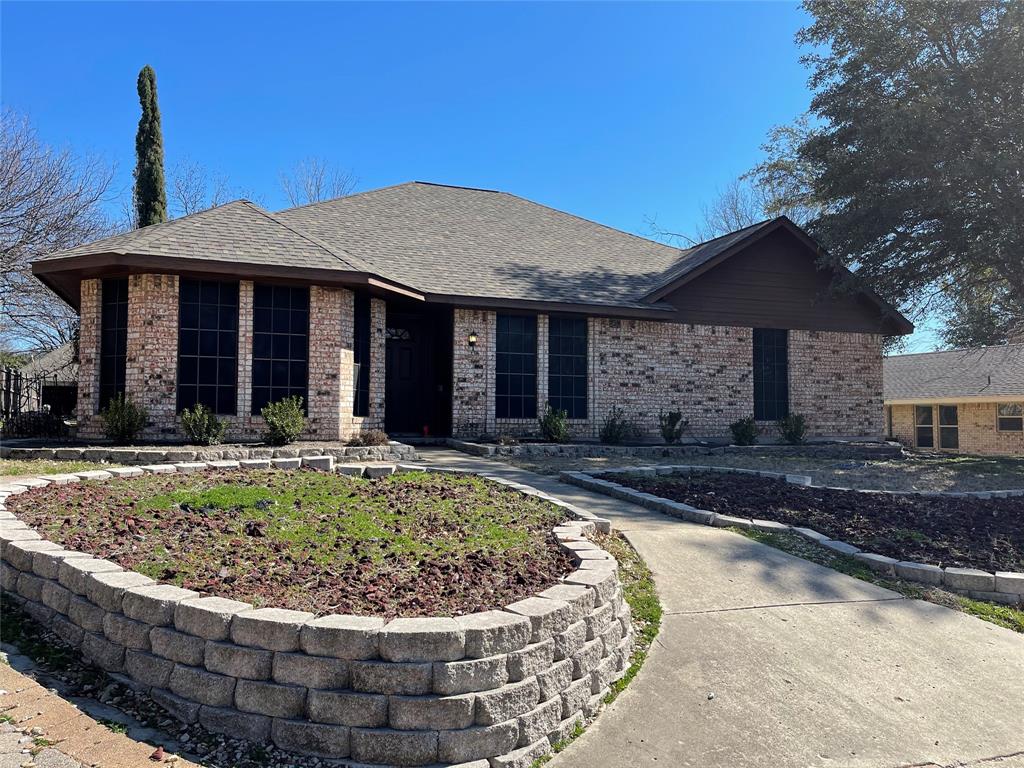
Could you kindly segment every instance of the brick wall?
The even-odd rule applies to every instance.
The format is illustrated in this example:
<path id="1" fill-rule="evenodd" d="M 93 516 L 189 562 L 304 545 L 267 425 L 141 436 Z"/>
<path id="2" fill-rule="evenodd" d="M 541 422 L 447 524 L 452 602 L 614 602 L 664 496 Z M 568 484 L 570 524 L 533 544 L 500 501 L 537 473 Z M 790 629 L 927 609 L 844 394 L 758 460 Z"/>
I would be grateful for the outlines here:
<path id="1" fill-rule="evenodd" d="M 97 415 L 99 395 L 101 303 L 102 281 L 98 279 L 81 280 L 80 289 L 80 310 L 79 359 L 77 405 L 78 435 L 87 438 L 102 436 L 102 426 Z"/>
<path id="2" fill-rule="evenodd" d="M 312 285 L 310 289 L 309 333 L 308 410 L 306 438 L 335 441 L 341 437 L 343 418 L 347 428 L 352 410 L 352 370 L 353 358 L 351 329 L 353 297 L 351 291 Z"/>
<path id="3" fill-rule="evenodd" d="M 882 396 L 882 336 L 875 334 L 866 334 L 791 330 L 789 339 L 790 412 L 806 415 L 810 434 L 818 436 L 881 436 L 885 430 Z"/>
<path id="4" fill-rule="evenodd" d="M 178 334 L 178 277 L 170 275 L 145 274 L 131 276 L 129 280 L 127 346 L 125 378 L 126 395 L 147 410 L 149 419 L 141 437 L 148 439 L 175 437 L 178 431 L 175 426 Z"/>
<path id="5" fill-rule="evenodd" d="M 959 452 L 966 454 L 1024 456 L 1024 432 L 1001 432 L 997 430 L 997 404 L 993 402 L 971 402 L 967 403 L 957 403 L 959 427 Z M 915 405 L 890 405 L 892 413 L 893 437 L 909 447 L 917 447 L 914 425 Z M 934 430 L 934 446 L 938 446 L 939 435 L 936 425 Z M 933 415 L 933 423 L 937 425 L 937 410 Z"/>
<path id="6" fill-rule="evenodd" d="M 753 413 L 752 329 L 592 317 L 588 321 L 588 362 L 590 374 L 588 419 L 571 423 L 575 437 L 594 439 L 614 406 L 640 427 L 644 438 L 660 439 L 659 413 L 678 409 L 689 422 L 691 435 L 703 437 L 728 437 L 728 424 Z M 881 377 L 881 337 L 876 335 L 791 331 L 790 336 L 790 376 L 791 410 L 808 416 L 811 436 L 881 436 L 883 432 Z M 538 431 L 536 420 L 495 420 L 494 415 L 494 312 L 456 309 L 454 327 L 453 388 L 453 429 L 455 436 L 474 437 L 483 434 L 522 434 Z M 541 314 L 538 318 L 538 413 L 542 413 L 547 397 L 547 317 Z M 474 330 L 480 339 L 476 348 L 470 348 L 465 338 Z M 767 425 L 774 438 L 774 425 Z"/>

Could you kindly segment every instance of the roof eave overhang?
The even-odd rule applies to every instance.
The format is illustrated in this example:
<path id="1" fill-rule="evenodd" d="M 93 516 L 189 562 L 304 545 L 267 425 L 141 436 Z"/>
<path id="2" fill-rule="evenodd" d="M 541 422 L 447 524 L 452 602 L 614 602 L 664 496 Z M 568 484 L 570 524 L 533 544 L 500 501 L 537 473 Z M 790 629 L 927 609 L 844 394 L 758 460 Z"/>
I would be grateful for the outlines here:
<path id="1" fill-rule="evenodd" d="M 685 274 L 658 287 L 644 296 L 641 300 L 652 303 L 660 301 L 682 286 L 690 282 L 779 229 L 784 229 L 796 237 L 816 254 L 817 258 L 824 256 L 825 251 L 817 242 L 787 217 L 781 216 L 735 243 L 718 255 Z M 894 307 L 868 288 L 860 285 L 857 292 L 882 312 L 882 334 L 887 335 L 907 335 L 913 333 L 914 325 Z M 855 277 L 853 273 L 844 268 L 845 274 Z"/>
<path id="2" fill-rule="evenodd" d="M 424 301 L 424 293 L 379 275 L 363 271 L 254 263 L 241 260 L 232 262 L 208 259 L 194 259 L 130 253 L 106 252 L 37 261 L 32 266 L 33 273 L 76 310 L 79 305 L 79 284 L 82 279 L 150 273 L 204 276 L 219 278 L 256 279 L 324 285 L 363 287 L 382 294 L 399 295 L 409 300 Z"/>
<path id="3" fill-rule="evenodd" d="M 985 403 L 1024 402 L 1024 393 L 1019 394 L 988 394 L 966 395 L 952 395 L 941 397 L 932 396 L 920 397 L 883 398 L 884 405 L 924 405 L 970 403 Z"/>

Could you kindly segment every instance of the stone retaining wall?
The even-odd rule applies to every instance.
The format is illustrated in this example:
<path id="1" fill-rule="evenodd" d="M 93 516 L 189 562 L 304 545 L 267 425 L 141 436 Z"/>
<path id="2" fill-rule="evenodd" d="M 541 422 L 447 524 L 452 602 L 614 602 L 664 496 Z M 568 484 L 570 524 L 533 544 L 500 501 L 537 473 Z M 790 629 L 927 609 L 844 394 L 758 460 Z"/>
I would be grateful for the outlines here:
<path id="1" fill-rule="evenodd" d="M 179 721 L 200 723 L 208 729 L 305 753 L 352 760 L 355 765 L 458 765 L 485 768 L 527 767 L 599 710 L 610 685 L 628 669 L 633 637 L 630 610 L 623 597 L 615 560 L 586 537 L 596 529 L 608 530 L 608 522 L 526 486 L 491 476 L 494 481 L 557 504 L 575 518 L 553 529 L 560 545 L 574 554 L 578 568 L 549 589 L 500 609 L 458 617 L 383 619 L 364 616 L 327 615 L 253 606 L 156 582 L 109 562 L 47 542 L 6 510 L 0 511 L 0 583 L 3 598 L 21 604 L 27 613 L 120 681 L 142 689 Z M 354 474 L 381 475 L 396 467 L 334 466 L 330 456 L 229 461 L 125 468 L 46 477 L 0 488 L 2 497 L 45 484 L 100 480 L 156 472 L 307 464 Z"/>
<path id="2" fill-rule="evenodd" d="M 20 460 L 40 459 L 45 460 L 89 461 L 133 465 L 202 461 L 316 457 L 328 456 L 340 461 L 415 461 L 416 455 L 414 447 L 391 440 L 387 445 L 362 447 L 352 446 L 285 446 L 281 447 L 229 445 L 198 448 L 178 447 L 140 448 L 122 447 L 23 448 L 7 446 L 0 447 L 0 458 Z"/>
<path id="3" fill-rule="evenodd" d="M 697 472 L 715 472 L 749 474 L 770 477 L 805 486 L 811 486 L 811 478 L 806 476 L 755 470 L 694 465 L 675 465 L 654 467 L 623 467 L 585 472 L 564 472 L 559 476 L 562 481 L 692 522 L 719 527 L 732 527 L 797 533 L 820 545 L 862 561 L 874 571 L 884 575 L 936 586 L 977 599 L 1008 604 L 1024 604 L 1024 573 L 1010 572 L 989 572 L 976 569 L 948 567 L 897 559 L 864 551 L 846 542 L 831 539 L 812 529 L 788 525 L 780 522 L 724 515 L 636 490 L 605 478 L 621 474 L 666 474 Z M 1024 489 L 977 492 L 949 492 L 868 491 L 873 494 L 998 498 L 1024 495 Z M 840 488 L 847 491 L 856 489 Z"/>

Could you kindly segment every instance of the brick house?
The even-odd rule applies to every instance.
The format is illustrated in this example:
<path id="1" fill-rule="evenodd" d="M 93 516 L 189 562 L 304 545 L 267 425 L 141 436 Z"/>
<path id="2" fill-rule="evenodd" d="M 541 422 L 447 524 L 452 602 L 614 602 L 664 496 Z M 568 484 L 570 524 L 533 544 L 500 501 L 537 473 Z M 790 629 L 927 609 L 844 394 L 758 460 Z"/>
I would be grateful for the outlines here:
<path id="1" fill-rule="evenodd" d="M 307 405 L 309 439 L 339 439 L 368 428 L 384 428 L 392 435 L 472 436 L 535 432 L 546 403 L 569 412 L 576 437 L 593 439 L 614 405 L 652 438 L 657 437 L 659 411 L 682 410 L 692 436 L 723 437 L 734 420 L 752 415 L 769 424 L 788 412 L 804 413 L 814 436 L 882 436 L 882 337 L 912 331 L 907 320 L 869 291 L 831 293 L 832 273 L 815 266 L 821 249 L 787 218 L 766 221 L 684 250 L 653 242 L 501 192 L 414 182 L 270 214 L 245 200 L 50 255 L 34 263 L 34 273 L 81 313 L 78 420 L 83 437 L 99 434 L 98 410 L 121 390 L 148 409 L 147 438 L 168 439 L 178 435 L 177 413 L 200 401 L 226 418 L 231 439 L 254 438 L 261 432 L 260 407 L 285 395 L 302 394 Z"/>
<path id="2" fill-rule="evenodd" d="M 918 449 L 952 451 L 972 454 L 1009 455 L 1024 456 L 1024 342 L 998 346 L 886 357 L 883 364 L 884 396 L 888 435 Z"/>

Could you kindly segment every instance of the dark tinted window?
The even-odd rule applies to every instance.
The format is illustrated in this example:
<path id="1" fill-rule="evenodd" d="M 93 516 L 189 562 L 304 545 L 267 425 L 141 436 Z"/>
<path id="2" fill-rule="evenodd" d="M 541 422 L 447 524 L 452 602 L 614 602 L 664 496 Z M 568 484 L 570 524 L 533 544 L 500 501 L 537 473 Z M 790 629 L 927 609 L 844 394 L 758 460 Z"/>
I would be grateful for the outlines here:
<path id="1" fill-rule="evenodd" d="M 954 405 L 939 405 L 939 417 L 940 447 L 946 449 L 958 449 L 958 408 Z"/>
<path id="2" fill-rule="evenodd" d="M 497 418 L 536 418 L 537 410 L 537 337 L 535 316 L 503 315 L 497 315 L 495 411 Z"/>
<path id="3" fill-rule="evenodd" d="M 369 416 L 370 343 L 371 303 L 369 296 L 358 292 L 355 296 L 354 311 L 354 330 L 353 347 L 354 369 L 354 389 L 353 416 Z"/>
<path id="4" fill-rule="evenodd" d="M 778 420 L 788 415 L 789 396 L 788 387 L 788 331 L 777 329 L 753 329 L 753 363 L 754 415 L 757 420 Z"/>
<path id="5" fill-rule="evenodd" d="M 181 279 L 179 285 L 178 377 L 177 408 L 179 412 L 200 403 L 219 414 L 235 415 L 236 411 L 237 392 L 236 385 L 238 337 L 239 283 Z"/>
<path id="6" fill-rule="evenodd" d="M 549 403 L 553 409 L 566 411 L 570 419 L 587 419 L 587 322 L 585 318 L 550 317 L 549 322 Z"/>
<path id="7" fill-rule="evenodd" d="M 307 402 L 308 368 L 309 287 L 302 287 L 256 284 L 254 288 L 253 313 L 252 414 L 258 414 L 264 405 L 295 395 L 302 396 L 305 409 Z"/>
<path id="8" fill-rule="evenodd" d="M 128 278 L 103 279 L 101 289 L 101 323 L 99 409 L 104 409 L 112 398 L 125 391 L 125 384 L 128 308 Z"/>
<path id="9" fill-rule="evenodd" d="M 915 439 L 917 447 L 926 448 L 934 448 L 933 410 L 932 406 L 915 406 Z"/>

